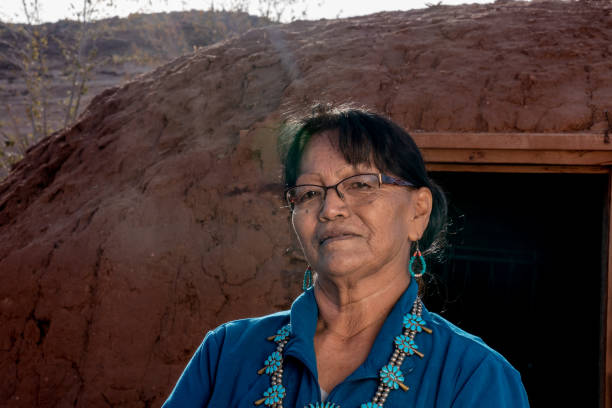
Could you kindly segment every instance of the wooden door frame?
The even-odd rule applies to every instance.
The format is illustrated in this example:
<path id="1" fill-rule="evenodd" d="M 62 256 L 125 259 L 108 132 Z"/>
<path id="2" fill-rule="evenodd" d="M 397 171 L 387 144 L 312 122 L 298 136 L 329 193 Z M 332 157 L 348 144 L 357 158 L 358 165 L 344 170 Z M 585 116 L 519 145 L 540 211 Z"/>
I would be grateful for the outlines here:
<path id="1" fill-rule="evenodd" d="M 600 399 L 600 407 L 612 408 L 612 219 L 611 215 L 612 197 L 612 144 L 608 133 L 467 133 L 417 132 L 410 134 L 422 152 L 429 171 L 468 172 L 541 173 L 563 173 L 608 174 L 608 187 L 604 217 L 604 228 L 602 251 L 607 253 L 602 255 L 602 274 L 601 359 L 600 385 L 602 392 Z"/>

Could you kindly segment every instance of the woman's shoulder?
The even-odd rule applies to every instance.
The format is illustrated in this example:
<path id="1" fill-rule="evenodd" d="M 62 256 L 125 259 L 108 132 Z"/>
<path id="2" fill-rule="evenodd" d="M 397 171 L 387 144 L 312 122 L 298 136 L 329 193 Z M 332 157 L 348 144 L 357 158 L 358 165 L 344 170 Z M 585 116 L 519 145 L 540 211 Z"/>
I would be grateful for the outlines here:
<path id="1" fill-rule="evenodd" d="M 205 340 L 213 340 L 215 343 L 220 344 L 229 342 L 237 346 L 250 342 L 256 339 L 261 340 L 266 340 L 269 336 L 273 336 L 283 327 L 289 323 L 289 310 L 262 316 L 246 318 L 231 321 L 224 323 L 209 331 Z"/>
<path id="2" fill-rule="evenodd" d="M 486 361 L 489 364 L 497 365 L 501 368 L 505 368 L 516 371 L 506 359 L 502 355 L 487 344 L 479 337 L 473 334 L 467 332 L 438 314 L 428 311 L 426 318 L 428 321 L 428 325 L 434 332 L 434 338 L 436 343 L 443 343 L 448 355 L 455 355 L 464 364 L 470 362 L 476 366 Z"/>
<path id="3" fill-rule="evenodd" d="M 499 407 L 529 407 L 526 393 L 522 383 L 520 373 L 499 353 L 489 346 L 479 337 L 467 332 L 435 313 L 427 312 L 423 314 L 427 325 L 432 331 L 432 335 L 423 338 L 430 338 L 429 349 L 424 352 L 427 357 L 429 351 L 430 362 L 429 369 L 436 371 L 431 377 L 438 378 L 441 386 L 447 387 L 447 391 L 439 395 L 449 395 L 454 407 L 494 406 Z"/>

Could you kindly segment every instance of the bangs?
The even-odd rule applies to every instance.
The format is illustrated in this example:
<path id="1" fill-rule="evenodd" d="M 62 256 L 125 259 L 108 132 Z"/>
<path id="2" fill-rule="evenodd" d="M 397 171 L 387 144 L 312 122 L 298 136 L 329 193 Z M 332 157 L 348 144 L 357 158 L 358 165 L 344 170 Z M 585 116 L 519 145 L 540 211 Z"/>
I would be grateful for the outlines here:
<path id="1" fill-rule="evenodd" d="M 402 129 L 390 121 L 377 115 L 366 113 L 348 111 L 346 115 L 346 119 L 340 122 L 338 128 L 338 148 L 347 162 L 352 165 L 356 165 L 364 163 L 378 168 L 381 172 L 400 177 L 418 187 L 423 186 L 425 181 L 416 179 L 414 173 L 419 167 L 424 166 L 423 160 L 410 136 Z M 413 162 L 411 165 L 405 162 Z"/>
<path id="2" fill-rule="evenodd" d="M 382 126 L 377 126 L 376 122 L 378 118 L 368 118 L 371 120 L 365 121 L 359 116 L 352 112 L 347 112 L 346 119 L 340 122 L 338 128 L 338 149 L 348 163 L 354 166 L 361 164 L 366 164 L 376 167 L 382 172 L 394 172 L 384 158 L 389 156 L 389 146 L 385 141 L 388 137 L 386 129 Z"/>

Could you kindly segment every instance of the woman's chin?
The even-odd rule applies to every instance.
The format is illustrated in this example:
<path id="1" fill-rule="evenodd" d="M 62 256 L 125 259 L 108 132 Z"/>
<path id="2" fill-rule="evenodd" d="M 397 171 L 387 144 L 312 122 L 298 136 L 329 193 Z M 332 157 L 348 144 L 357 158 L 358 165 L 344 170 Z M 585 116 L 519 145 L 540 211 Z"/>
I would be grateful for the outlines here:
<path id="1" fill-rule="evenodd" d="M 363 263 L 359 261 L 358 257 L 349 255 L 334 254 L 334 256 L 328 257 L 321 263 L 318 266 L 315 270 L 321 275 L 327 276 L 331 278 L 336 277 L 345 277 L 355 273 Z"/>
<path id="2" fill-rule="evenodd" d="M 332 277 L 343 277 L 354 273 L 367 265 L 372 263 L 372 255 L 368 247 L 358 240 L 352 239 L 345 239 L 332 242 L 318 247 L 316 256 L 311 258 L 316 260 L 312 267 L 317 272 Z"/>

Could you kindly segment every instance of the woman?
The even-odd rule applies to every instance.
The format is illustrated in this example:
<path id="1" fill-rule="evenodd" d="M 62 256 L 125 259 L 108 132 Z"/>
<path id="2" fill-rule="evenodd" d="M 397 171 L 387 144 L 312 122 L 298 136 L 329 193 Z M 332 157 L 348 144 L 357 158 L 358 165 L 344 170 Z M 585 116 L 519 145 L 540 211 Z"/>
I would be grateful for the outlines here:
<path id="1" fill-rule="evenodd" d="M 356 109 L 319 106 L 307 117 L 296 123 L 285 161 L 285 197 L 292 212 L 292 224 L 309 266 L 304 277 L 304 293 L 296 299 L 290 310 L 263 317 L 227 323 L 208 333 L 186 368 L 164 407 L 340 407 L 344 408 L 409 407 L 528 407 L 527 397 L 518 373 L 503 357 L 488 347 L 478 338 L 466 333 L 434 313 L 429 313 L 419 299 L 417 279 L 427 270 L 419 248 L 430 254 L 440 247 L 446 217 L 446 201 L 440 189 L 428 179 L 420 152 L 408 134 L 396 124 L 375 114 Z"/>

